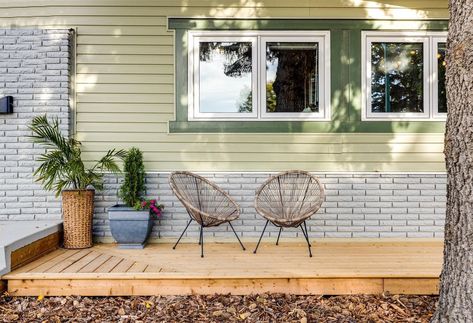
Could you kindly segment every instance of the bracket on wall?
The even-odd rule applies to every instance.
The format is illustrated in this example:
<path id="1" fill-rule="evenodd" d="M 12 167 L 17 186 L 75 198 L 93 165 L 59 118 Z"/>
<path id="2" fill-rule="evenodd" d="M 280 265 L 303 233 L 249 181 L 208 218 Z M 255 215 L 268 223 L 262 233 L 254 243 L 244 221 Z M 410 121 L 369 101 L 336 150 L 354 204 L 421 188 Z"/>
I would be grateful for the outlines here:
<path id="1" fill-rule="evenodd" d="M 11 96 L 6 96 L 0 99 L 0 114 L 9 114 L 13 113 L 13 97 Z"/>

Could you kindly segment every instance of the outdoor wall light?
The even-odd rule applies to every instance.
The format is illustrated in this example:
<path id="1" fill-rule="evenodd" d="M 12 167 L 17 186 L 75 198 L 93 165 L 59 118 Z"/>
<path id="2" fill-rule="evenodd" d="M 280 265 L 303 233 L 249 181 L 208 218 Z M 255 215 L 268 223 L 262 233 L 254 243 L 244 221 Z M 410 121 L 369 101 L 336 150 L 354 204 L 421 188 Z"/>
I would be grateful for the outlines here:
<path id="1" fill-rule="evenodd" d="M 11 96 L 6 96 L 0 99 L 0 114 L 9 114 L 13 113 L 13 97 Z"/>

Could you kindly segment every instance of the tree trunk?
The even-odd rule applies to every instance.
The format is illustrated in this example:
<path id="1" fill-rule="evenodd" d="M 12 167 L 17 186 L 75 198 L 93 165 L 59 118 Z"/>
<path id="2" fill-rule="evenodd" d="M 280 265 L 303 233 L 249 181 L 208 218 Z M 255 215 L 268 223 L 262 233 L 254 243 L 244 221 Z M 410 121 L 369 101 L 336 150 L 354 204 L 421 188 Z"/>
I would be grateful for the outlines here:
<path id="1" fill-rule="evenodd" d="M 310 78 L 310 74 L 314 68 L 315 56 L 314 51 L 304 51 L 299 50 L 295 51 L 283 51 L 278 54 L 278 63 L 275 80 L 273 84 L 273 89 L 277 98 L 275 112 L 301 112 L 307 107 L 308 95 L 308 78 Z"/>
<path id="2" fill-rule="evenodd" d="M 444 262 L 441 277 L 439 306 L 431 322 L 473 322 L 473 0 L 450 0 L 450 17 L 449 32 L 447 44 L 447 90 L 448 112 L 445 139 L 445 150 L 447 174 L 447 205 L 445 231 Z"/>

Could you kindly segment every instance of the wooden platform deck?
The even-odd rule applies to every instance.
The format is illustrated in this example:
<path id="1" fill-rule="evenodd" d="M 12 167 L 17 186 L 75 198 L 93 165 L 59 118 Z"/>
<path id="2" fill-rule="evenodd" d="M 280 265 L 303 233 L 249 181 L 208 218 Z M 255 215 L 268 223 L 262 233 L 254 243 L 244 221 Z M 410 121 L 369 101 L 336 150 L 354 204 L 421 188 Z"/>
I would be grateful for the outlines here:
<path id="1" fill-rule="evenodd" d="M 438 241 L 366 241 L 362 242 L 315 240 L 313 244 L 313 257 L 309 259 L 305 243 L 262 244 L 256 255 L 252 253 L 255 244 L 247 243 L 247 251 L 242 251 L 238 244 L 205 244 L 205 257 L 201 259 L 198 244 L 181 244 L 173 251 L 170 244 L 152 244 L 141 250 L 121 250 L 110 244 L 101 244 L 85 250 L 70 250 L 58 249 L 2 277 L 8 281 L 8 291 L 13 295 L 72 295 L 95 296 L 122 295 L 170 295 L 223 293 L 242 294 L 269 292 L 304 294 L 333 294 L 380 293 L 386 292 L 406 294 L 438 294 L 438 282 L 442 261 L 442 243 Z"/>

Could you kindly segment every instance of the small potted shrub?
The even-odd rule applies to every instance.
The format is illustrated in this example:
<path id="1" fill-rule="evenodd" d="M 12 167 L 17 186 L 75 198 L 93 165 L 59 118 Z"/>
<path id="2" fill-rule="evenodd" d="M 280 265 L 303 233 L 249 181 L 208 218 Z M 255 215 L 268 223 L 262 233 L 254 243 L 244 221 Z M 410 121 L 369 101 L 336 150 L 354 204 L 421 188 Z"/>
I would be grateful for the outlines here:
<path id="1" fill-rule="evenodd" d="M 145 174 L 142 154 L 140 150 L 136 148 L 131 148 L 127 153 L 124 162 L 124 180 L 119 191 L 119 195 L 125 204 L 113 206 L 108 210 L 112 237 L 117 241 L 119 248 L 126 249 L 135 248 L 142 249 L 152 229 L 152 215 L 160 216 L 163 205 L 158 204 L 154 199 L 149 200 L 142 197 L 145 191 Z"/>
<path id="2" fill-rule="evenodd" d="M 45 115 L 35 117 L 28 128 L 33 132 L 31 137 L 32 141 L 41 145 L 47 149 L 38 159 L 41 164 L 34 173 L 37 181 L 41 182 L 45 190 L 54 191 L 57 197 L 62 195 L 62 206 L 64 237 L 64 247 L 70 249 L 78 249 L 91 247 L 93 243 L 92 236 L 92 223 L 94 208 L 94 199 L 95 189 L 99 190 L 103 188 L 103 175 L 105 171 L 118 172 L 120 171 L 115 159 L 125 157 L 125 151 L 109 150 L 106 155 L 90 167 L 85 166 L 81 156 L 81 143 L 73 138 L 69 138 L 62 135 L 57 117 L 51 123 Z"/>

